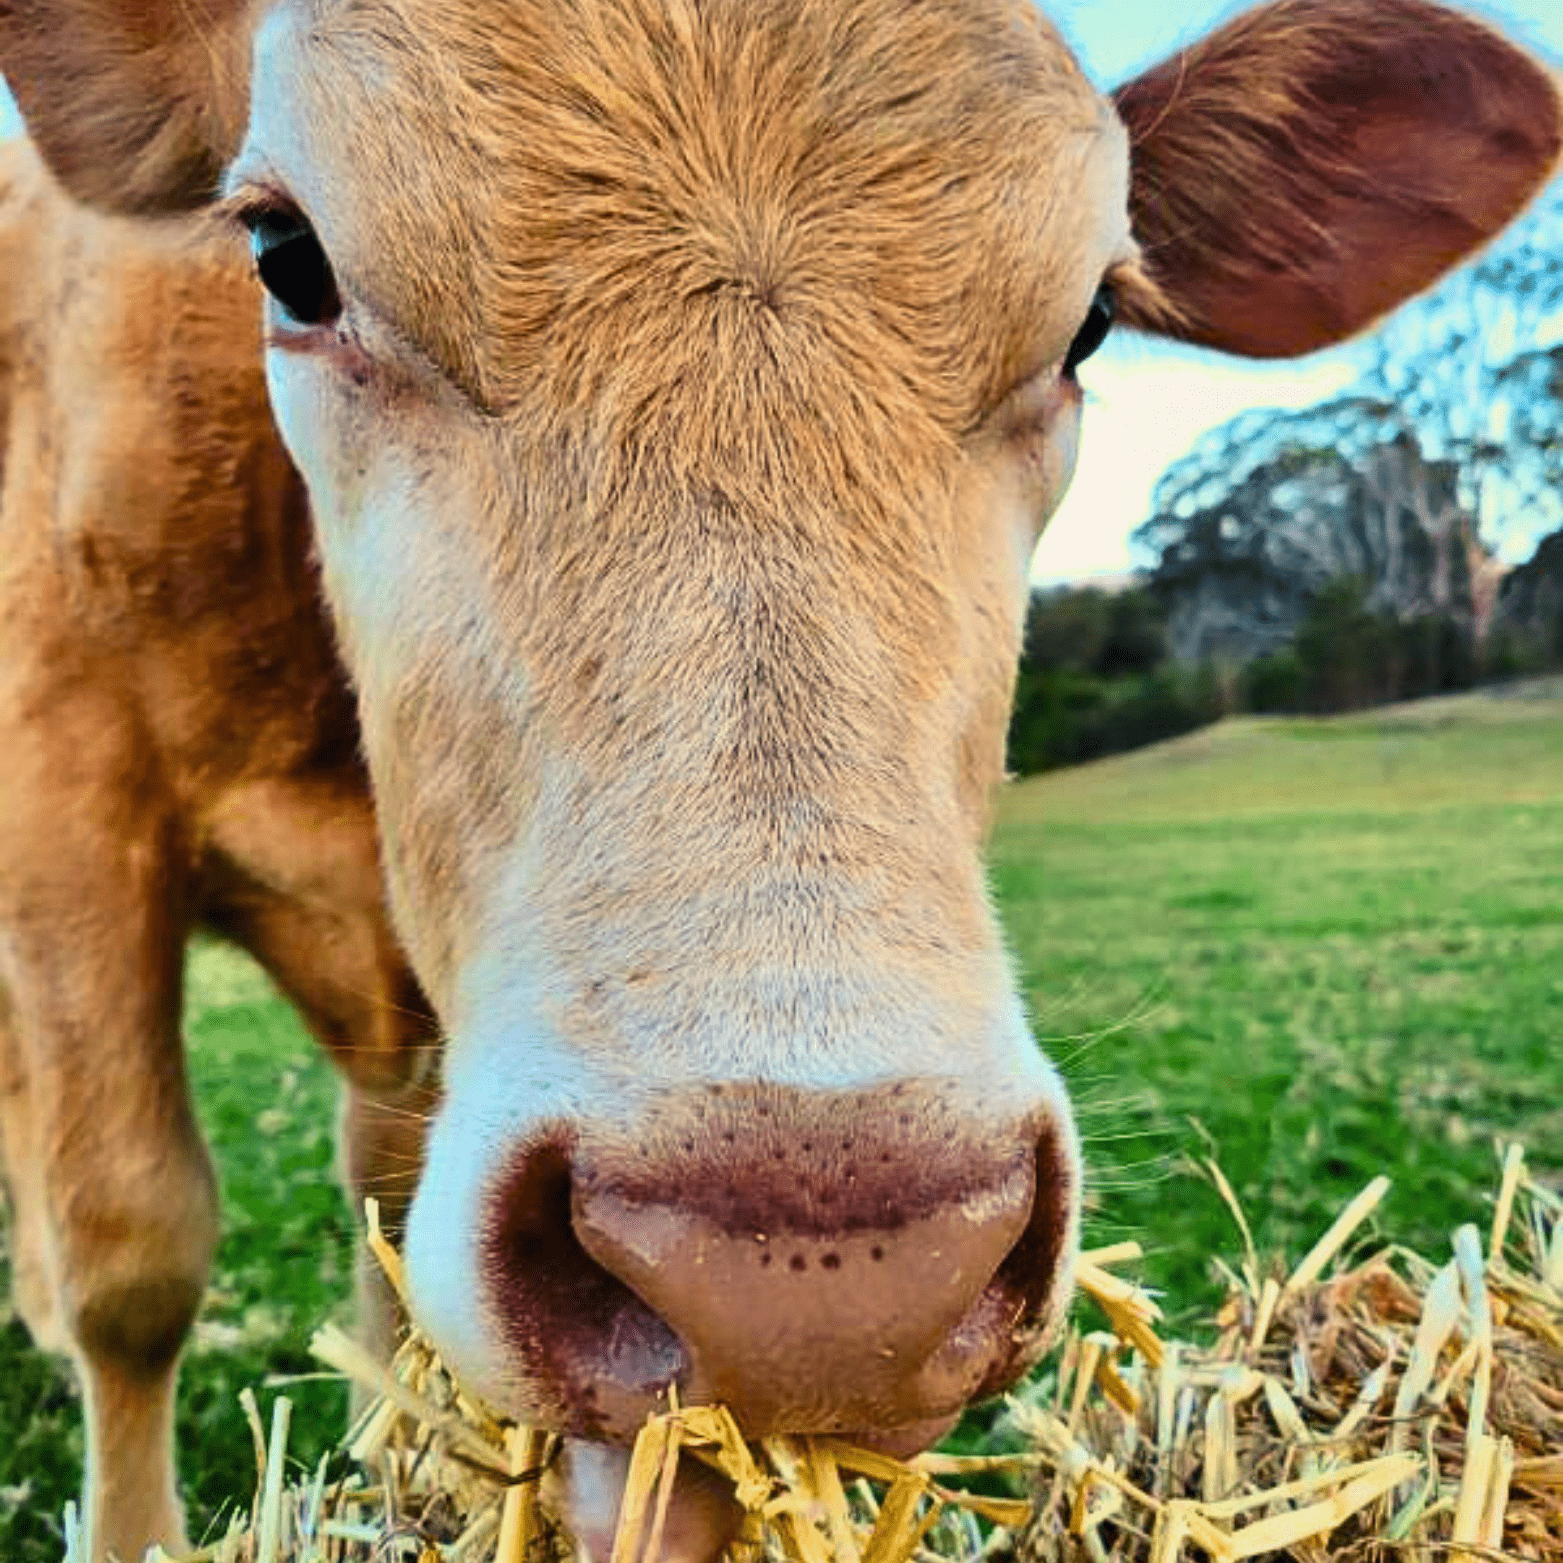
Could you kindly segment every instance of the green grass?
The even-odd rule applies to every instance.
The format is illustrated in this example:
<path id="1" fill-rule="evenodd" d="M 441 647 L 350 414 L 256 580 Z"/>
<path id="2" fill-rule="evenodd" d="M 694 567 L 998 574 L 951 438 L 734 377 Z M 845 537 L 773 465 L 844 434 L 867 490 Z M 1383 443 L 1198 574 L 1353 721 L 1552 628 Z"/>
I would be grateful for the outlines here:
<path id="1" fill-rule="evenodd" d="M 1183 1168 L 1213 1150 L 1252 1217 L 1259 1245 L 1297 1255 L 1351 1194 L 1380 1171 L 1396 1180 L 1384 1226 L 1427 1249 L 1441 1248 L 1455 1224 L 1482 1215 L 1496 1137 L 1523 1137 L 1539 1165 L 1563 1172 L 1563 689 L 1547 685 L 1508 697 L 1473 696 L 1330 721 L 1239 720 L 1149 751 L 1012 786 L 994 840 L 994 876 L 1039 1030 L 1072 1081 L 1096 1177 L 1090 1208 L 1095 1237 L 1135 1236 L 1153 1250 L 1149 1271 L 1178 1300 L 1208 1296 L 1207 1252 L 1233 1252 L 1235 1229 L 1215 1191 Z"/>
<path id="2" fill-rule="evenodd" d="M 1151 1274 L 1185 1304 L 1209 1294 L 1207 1254 L 1237 1250 L 1231 1219 L 1210 1187 L 1183 1169 L 1212 1144 L 1267 1246 L 1297 1253 L 1370 1176 L 1387 1171 L 1396 1181 L 1383 1226 L 1432 1251 L 1458 1222 L 1483 1216 L 1496 1136 L 1523 1136 L 1544 1170 L 1563 1172 L 1563 687 L 1531 687 L 1524 697 L 1473 696 L 1329 722 L 1238 721 L 1153 750 L 1006 788 L 994 841 L 993 874 L 1038 1027 L 1080 1099 L 1092 1175 L 1090 1226 L 1094 1240 L 1136 1235 L 1152 1247 Z M 351 1266 L 349 1221 L 332 1173 L 335 1094 L 328 1070 L 261 977 L 232 952 L 205 946 L 192 959 L 189 1033 L 196 1093 L 221 1171 L 227 1222 L 213 1288 L 183 1380 L 183 1467 L 197 1530 L 225 1498 L 248 1492 L 255 1467 L 236 1392 L 271 1375 L 308 1371 L 307 1336 L 346 1299 Z M 19 1324 L 0 1328 L 0 1560 L 23 1563 L 59 1557 L 56 1514 L 75 1486 L 81 1452 L 68 1376 L 30 1352 Z M 330 1445 L 346 1412 L 336 1385 L 296 1385 L 295 1447 L 306 1455 Z"/>

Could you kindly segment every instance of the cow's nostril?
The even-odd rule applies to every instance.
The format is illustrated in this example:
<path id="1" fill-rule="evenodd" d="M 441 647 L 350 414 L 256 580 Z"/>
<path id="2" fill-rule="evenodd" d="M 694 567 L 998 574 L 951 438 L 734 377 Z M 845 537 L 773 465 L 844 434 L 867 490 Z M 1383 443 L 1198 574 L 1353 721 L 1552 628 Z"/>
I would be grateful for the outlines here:
<path id="1" fill-rule="evenodd" d="M 566 1156 L 559 1147 L 547 1146 L 524 1157 L 504 1188 L 499 1211 L 500 1233 L 507 1259 L 524 1265 L 550 1256 L 567 1241 L 570 1225 L 571 1176 Z"/>
<path id="2" fill-rule="evenodd" d="M 1071 1228 L 1076 1204 L 1074 1162 L 1056 1124 L 1049 1122 L 1040 1130 L 1035 1151 L 1035 1194 L 1030 1217 L 1022 1234 L 1001 1265 L 998 1278 L 1017 1287 L 1027 1299 L 1026 1317 L 1032 1317 L 1044 1306 L 1047 1295 L 1056 1289 L 1055 1283 L 1072 1237 Z"/>
<path id="3" fill-rule="evenodd" d="M 650 1403 L 687 1375 L 686 1355 L 672 1330 L 643 1300 L 588 1255 L 575 1233 L 571 1214 L 575 1191 L 567 1151 L 557 1143 L 531 1147 L 514 1158 L 494 1197 L 486 1246 L 487 1301 L 513 1360 L 526 1375 L 519 1392 L 551 1422 L 586 1437 L 633 1437 Z"/>
<path id="4" fill-rule="evenodd" d="M 1078 1208 L 1075 1162 L 1057 1124 L 1049 1122 L 1040 1130 L 1035 1153 L 1035 1193 L 1027 1224 L 997 1270 L 991 1292 L 1003 1301 L 1017 1322 L 1013 1330 L 1013 1348 L 1007 1358 L 997 1359 L 973 1395 L 975 1401 L 1001 1392 L 1035 1361 L 1056 1330 L 1070 1291 L 1062 1272 L 1070 1257 Z"/>

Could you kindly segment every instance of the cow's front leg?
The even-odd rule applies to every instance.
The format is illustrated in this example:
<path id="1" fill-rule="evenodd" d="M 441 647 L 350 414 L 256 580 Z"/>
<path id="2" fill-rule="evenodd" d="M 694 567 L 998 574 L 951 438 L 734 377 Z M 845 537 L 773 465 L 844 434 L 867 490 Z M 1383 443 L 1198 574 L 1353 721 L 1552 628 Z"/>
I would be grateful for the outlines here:
<path id="1" fill-rule="evenodd" d="M 173 1431 L 177 1360 L 201 1299 L 217 1234 L 215 1179 L 189 1104 L 178 1022 L 184 933 L 165 855 L 145 840 L 94 832 L 91 842 L 72 841 L 66 824 L 95 817 L 92 810 L 75 814 L 55 799 L 48 821 L 35 822 L 36 857 L 10 852 L 0 898 L 0 1021 L 8 1030 L 0 1055 L 0 1125 L 18 1249 L 17 1303 L 40 1345 L 69 1353 L 81 1380 L 86 1420 L 85 1519 L 90 1558 L 140 1559 L 153 1542 L 175 1551 L 185 1545 L 183 1509 L 176 1488 Z"/>
<path id="2" fill-rule="evenodd" d="M 231 792 L 213 814 L 212 850 L 228 864 L 224 879 L 242 888 L 209 910 L 214 921 L 252 953 L 294 1003 L 306 1024 L 330 1054 L 344 1081 L 338 1139 L 340 1171 L 356 1218 L 362 1223 L 365 1196 L 378 1199 L 385 1233 L 398 1245 L 421 1167 L 425 1134 L 438 1098 L 438 1042 L 436 1025 L 388 922 L 372 813 L 360 775 L 354 771 L 251 782 Z M 380 1267 L 359 1244 L 357 1270 L 358 1331 L 369 1344 L 388 1358 L 404 1321 Z"/>
<path id="3" fill-rule="evenodd" d="M 65 1355 L 70 1348 L 59 1317 L 56 1296 L 49 1269 L 40 1166 L 34 1150 L 26 1073 L 5 990 L 0 985 L 0 1191 L 6 1195 L 10 1218 L 10 1252 L 13 1295 L 16 1308 L 38 1348 Z"/>

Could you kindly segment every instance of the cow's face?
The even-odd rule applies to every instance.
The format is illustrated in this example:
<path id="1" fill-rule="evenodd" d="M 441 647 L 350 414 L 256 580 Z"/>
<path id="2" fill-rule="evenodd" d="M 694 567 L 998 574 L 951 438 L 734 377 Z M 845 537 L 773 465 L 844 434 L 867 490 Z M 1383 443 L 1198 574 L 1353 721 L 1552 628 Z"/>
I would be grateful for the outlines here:
<path id="1" fill-rule="evenodd" d="M 1072 468 L 1081 397 L 1073 359 L 1099 334 L 1115 291 L 1142 287 L 1128 232 L 1126 136 L 1049 28 L 1013 5 L 536 3 L 491 18 L 464 3 L 277 9 L 259 32 L 248 135 L 230 176 L 268 280 L 272 404 L 312 494 L 332 604 L 354 670 L 400 928 L 448 1030 L 447 1093 L 411 1228 L 411 1272 L 420 1313 L 466 1375 L 492 1399 L 583 1434 L 627 1439 L 668 1385 L 730 1402 L 752 1431 L 884 1431 L 918 1441 L 1035 1358 L 1060 1310 L 1071 1254 L 1080 1180 L 1069 1108 L 1022 1020 L 977 856 L 988 795 L 999 774 L 1031 549 Z M 462 131 L 433 158 L 418 123 L 376 111 L 387 100 Z"/>
<path id="2" fill-rule="evenodd" d="M 1340 338 L 1430 279 L 1514 215 L 1558 157 L 1558 102 L 1546 74 L 1488 30 L 1421 0 L 1289 0 L 1253 13 L 1106 102 L 1086 84 L 1057 34 L 1017 0 L 281 0 L 253 31 L 247 3 L 211 0 L 174 20 L 143 0 L 15 0 L 0 9 L 0 57 L 56 171 L 87 197 L 136 210 L 191 202 L 222 166 L 269 291 L 269 383 L 282 432 L 309 483 L 333 607 L 358 689 L 400 928 L 450 1036 L 446 1091 L 409 1237 L 414 1299 L 439 1344 L 490 1399 L 588 1441 L 623 1442 L 666 1390 L 729 1402 L 750 1431 L 839 1431 L 911 1448 L 1035 1360 L 1060 1314 L 1074 1246 L 1080 1173 L 1059 1082 L 1027 1034 L 984 887 L 978 844 L 1001 753 L 1032 544 L 1070 475 L 1080 413 L 1075 369 L 1109 316 L 1245 353 L 1299 353 Z"/>

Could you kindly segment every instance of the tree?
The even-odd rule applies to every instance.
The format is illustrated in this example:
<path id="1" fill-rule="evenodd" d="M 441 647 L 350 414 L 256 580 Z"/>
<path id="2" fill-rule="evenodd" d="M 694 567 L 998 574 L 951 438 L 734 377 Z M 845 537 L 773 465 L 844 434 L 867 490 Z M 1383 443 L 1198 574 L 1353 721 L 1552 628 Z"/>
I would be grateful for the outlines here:
<path id="1" fill-rule="evenodd" d="M 1453 462 L 1460 475 L 1460 501 L 1489 548 L 1528 551 L 1528 544 L 1563 520 L 1563 495 L 1557 437 L 1559 408 L 1558 355 L 1563 337 L 1563 186 L 1557 186 L 1473 263 L 1452 274 L 1436 289 L 1399 311 L 1361 344 L 1362 392 L 1394 406 L 1430 458 Z"/>
<path id="2" fill-rule="evenodd" d="M 1516 673 L 1563 666 L 1563 530 L 1544 538 L 1529 561 L 1512 571 L 1505 579 L 1495 615 L 1488 665 L 1497 673 Z"/>
<path id="3" fill-rule="evenodd" d="M 1505 366 L 1498 376 L 1499 389 L 1506 399 L 1505 457 L 1489 477 L 1489 484 L 1499 484 L 1517 509 L 1509 530 L 1513 544 L 1555 534 L 1563 524 L 1563 344 L 1522 353 Z"/>
<path id="4" fill-rule="evenodd" d="M 1474 528 L 1458 499 L 1458 473 L 1450 462 L 1429 462 L 1393 407 L 1369 397 L 1349 397 L 1299 412 L 1252 412 L 1211 433 L 1165 475 L 1155 493 L 1156 512 L 1134 535 L 1135 544 L 1153 557 L 1151 586 L 1167 612 L 1169 641 L 1179 661 L 1212 658 L 1238 664 L 1289 645 L 1318 594 L 1332 581 L 1351 577 L 1362 582 L 1366 608 L 1402 620 L 1435 615 L 1469 622 L 1474 614 L 1471 586 Z"/>
<path id="5" fill-rule="evenodd" d="M 1356 702 L 1366 696 L 1320 662 L 1330 634 L 1378 660 L 1368 682 L 1412 693 L 1455 685 L 1471 676 L 1474 649 L 1497 606 L 1504 565 L 1544 533 L 1563 527 L 1563 185 L 1474 262 L 1398 314 L 1359 348 L 1362 376 L 1348 395 L 1300 412 L 1251 412 L 1212 432 L 1165 474 L 1155 493 L 1154 514 L 1136 532 L 1177 661 L 1259 665 L 1243 681 L 1249 697 L 1268 704 Z M 1535 647 L 1539 610 L 1515 595 L 1507 610 L 1507 638 Z M 1311 638 L 1288 654 L 1306 624 Z"/>
<path id="6" fill-rule="evenodd" d="M 1035 591 L 1029 606 L 1024 639 L 1025 664 L 1110 677 L 1152 671 L 1167 655 L 1162 611 L 1153 596 L 1141 586 L 1110 592 L 1094 587 L 1067 587 Z"/>

